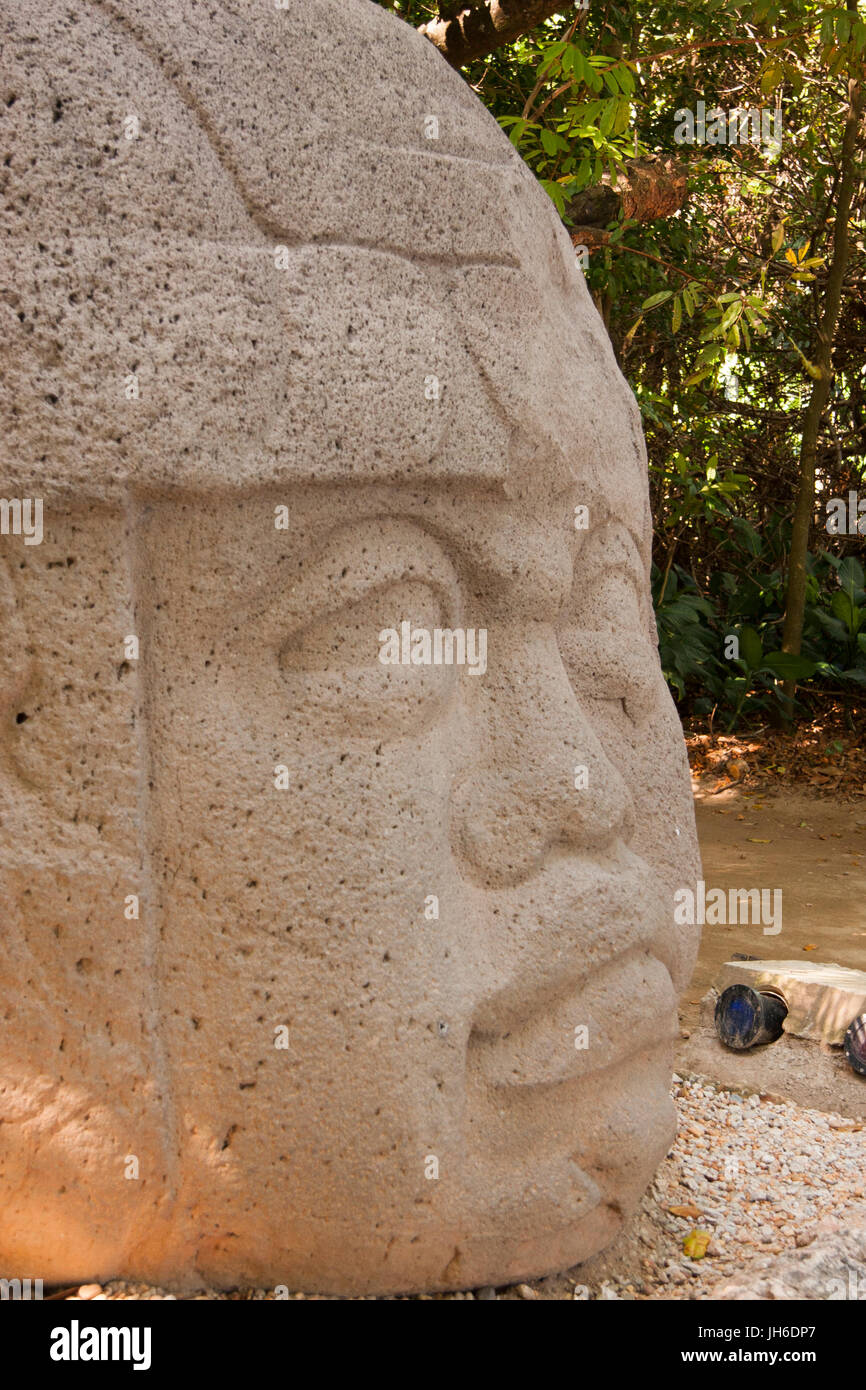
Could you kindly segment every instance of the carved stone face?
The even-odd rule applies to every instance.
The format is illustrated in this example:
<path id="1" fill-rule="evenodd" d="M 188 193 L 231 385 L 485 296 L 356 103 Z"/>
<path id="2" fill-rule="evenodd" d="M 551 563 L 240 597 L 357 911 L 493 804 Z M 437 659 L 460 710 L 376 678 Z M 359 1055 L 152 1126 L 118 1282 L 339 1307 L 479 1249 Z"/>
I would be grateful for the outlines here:
<path id="1" fill-rule="evenodd" d="M 158 126 L 193 96 L 197 42 L 185 31 L 178 79 L 158 110 L 151 85 L 137 96 L 159 155 L 144 168 L 165 172 L 164 146 L 235 188 L 213 213 L 238 223 L 181 247 L 121 236 L 116 247 L 81 238 L 77 256 L 52 243 L 42 272 L 21 278 L 18 395 L 26 401 L 3 495 L 44 497 L 44 541 L 4 536 L 3 900 L 10 904 L 1 1050 L 7 1123 L 0 1130 L 0 1170 L 12 1198 L 0 1235 L 0 1266 L 47 1280 L 124 1275 L 354 1292 L 487 1284 L 564 1267 L 603 1247 L 635 1205 L 672 1133 L 668 1093 L 677 988 L 692 965 L 693 941 L 673 924 L 673 889 L 698 875 L 686 762 L 678 722 L 653 650 L 645 457 L 634 407 L 552 209 L 457 77 L 417 38 L 371 6 L 346 8 L 395 90 L 425 93 L 418 110 L 442 112 L 436 156 L 418 146 L 421 190 L 412 192 L 431 239 L 416 252 L 387 245 L 399 216 L 349 246 L 339 210 L 308 214 L 333 227 L 332 245 L 301 245 L 268 183 L 268 130 L 258 164 L 201 121 L 209 137 L 194 158 Z M 242 103 L 274 82 L 252 6 L 226 6 L 226 35 L 207 36 L 223 81 Z M 486 659 L 469 664 L 382 661 L 386 633 L 484 633 Z M 138 61 L 170 42 L 173 7 L 126 4 Z M 496 252 L 475 247 L 478 191 L 490 184 Z M 299 4 L 287 24 L 286 55 L 322 5 Z M 40 351 L 45 320 L 60 315 L 60 366 Z M 90 18 L 87 52 L 109 63 L 104 35 Z M 308 177 L 301 145 L 291 147 L 287 178 Z M 423 128 L 393 137 L 396 168 Z M 360 228 L 374 215 L 357 165 Z M 55 407 L 42 399 L 47 372 L 60 374 Z M 135 374 L 142 389 L 126 401 L 120 379 Z"/>

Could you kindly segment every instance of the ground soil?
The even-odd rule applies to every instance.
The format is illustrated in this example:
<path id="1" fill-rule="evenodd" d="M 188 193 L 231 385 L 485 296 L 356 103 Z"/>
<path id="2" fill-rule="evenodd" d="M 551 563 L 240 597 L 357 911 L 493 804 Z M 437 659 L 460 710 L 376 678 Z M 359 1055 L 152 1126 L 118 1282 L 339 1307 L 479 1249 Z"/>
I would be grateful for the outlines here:
<path id="1" fill-rule="evenodd" d="M 761 925 L 704 926 L 696 972 L 681 1001 L 683 1025 L 688 1029 L 698 1021 L 698 1001 L 714 981 L 719 966 L 735 952 L 767 958 L 830 961 L 866 971 L 866 798 L 858 789 L 861 748 L 851 744 L 840 754 L 818 735 L 781 745 L 776 734 L 765 739 L 689 738 L 698 831 L 706 887 L 782 889 L 782 931 L 776 935 L 764 935 Z"/>

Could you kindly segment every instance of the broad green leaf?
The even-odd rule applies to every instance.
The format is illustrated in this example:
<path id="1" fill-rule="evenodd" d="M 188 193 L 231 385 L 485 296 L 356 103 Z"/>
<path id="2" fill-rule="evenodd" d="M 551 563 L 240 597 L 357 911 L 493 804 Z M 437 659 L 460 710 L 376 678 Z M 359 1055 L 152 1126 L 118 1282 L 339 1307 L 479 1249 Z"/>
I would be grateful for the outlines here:
<path id="1" fill-rule="evenodd" d="M 864 568 L 854 556 L 846 556 L 839 565 L 838 570 L 840 585 L 854 597 L 854 591 L 864 587 Z"/>
<path id="2" fill-rule="evenodd" d="M 653 295 L 643 302 L 640 309 L 647 311 L 665 302 L 672 297 L 674 291 L 668 290 L 664 290 Z"/>
<path id="3" fill-rule="evenodd" d="M 816 666 L 815 662 L 801 655 L 797 655 L 780 651 L 776 651 L 765 655 L 763 664 L 782 680 L 807 680 L 815 673 Z"/>
<path id="4" fill-rule="evenodd" d="M 750 670 L 758 670 L 763 663 L 763 647 L 760 637 L 754 628 L 745 625 L 739 632 L 739 649 L 740 657 Z"/>
<path id="5" fill-rule="evenodd" d="M 846 591 L 840 589 L 832 595 L 830 606 L 832 611 L 837 618 L 845 624 L 847 629 L 852 632 L 856 630 L 855 623 L 855 608 L 851 599 Z"/>

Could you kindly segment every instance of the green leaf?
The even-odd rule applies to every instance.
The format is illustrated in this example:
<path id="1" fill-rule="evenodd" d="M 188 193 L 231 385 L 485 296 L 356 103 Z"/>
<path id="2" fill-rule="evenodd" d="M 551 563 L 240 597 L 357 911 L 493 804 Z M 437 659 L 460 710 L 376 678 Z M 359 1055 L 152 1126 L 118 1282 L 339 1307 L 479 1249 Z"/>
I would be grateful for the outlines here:
<path id="1" fill-rule="evenodd" d="M 680 297 L 678 296 L 673 300 L 672 313 L 672 331 L 675 335 L 678 332 L 682 322 L 682 305 Z"/>
<path id="2" fill-rule="evenodd" d="M 554 203 L 561 218 L 565 215 L 565 200 L 562 189 L 554 180 L 541 179 L 540 183 Z"/>
<path id="3" fill-rule="evenodd" d="M 739 635 L 739 649 L 740 657 L 750 670 L 757 670 L 763 665 L 763 647 L 760 637 L 754 628 L 747 626 L 741 629 Z"/>
<path id="4" fill-rule="evenodd" d="M 631 113 L 630 104 L 627 99 L 620 98 L 617 104 L 617 110 L 613 134 L 622 136 L 629 127 L 631 119 Z"/>
<path id="5" fill-rule="evenodd" d="M 839 590 L 833 594 L 830 602 L 831 610 L 836 617 L 845 624 L 849 632 L 856 631 L 855 620 L 855 607 L 847 592 Z"/>
<path id="6" fill-rule="evenodd" d="M 801 655 L 777 651 L 767 654 L 764 658 L 764 665 L 773 671 L 775 675 L 784 680 L 805 680 L 814 675 L 816 668 L 815 662 Z"/>
<path id="7" fill-rule="evenodd" d="M 743 518 L 735 517 L 730 521 L 739 539 L 746 547 L 753 556 L 758 557 L 761 552 L 761 537 L 752 524 Z"/>
<path id="8" fill-rule="evenodd" d="M 641 306 L 642 311 L 647 311 L 654 308 L 670 299 L 674 292 L 670 290 L 663 290 L 649 297 Z"/>
<path id="9" fill-rule="evenodd" d="M 854 556 L 846 556 L 838 566 L 838 572 L 840 584 L 853 598 L 855 590 L 864 588 L 864 568 Z"/>
<path id="10" fill-rule="evenodd" d="M 816 607 L 813 612 L 813 616 L 822 630 L 836 642 L 843 643 L 847 641 L 849 634 L 847 624 Z"/>
<path id="11" fill-rule="evenodd" d="M 713 370 L 711 367 L 707 367 L 694 373 L 684 380 L 684 386 L 688 387 L 697 384 L 713 374 Z"/>

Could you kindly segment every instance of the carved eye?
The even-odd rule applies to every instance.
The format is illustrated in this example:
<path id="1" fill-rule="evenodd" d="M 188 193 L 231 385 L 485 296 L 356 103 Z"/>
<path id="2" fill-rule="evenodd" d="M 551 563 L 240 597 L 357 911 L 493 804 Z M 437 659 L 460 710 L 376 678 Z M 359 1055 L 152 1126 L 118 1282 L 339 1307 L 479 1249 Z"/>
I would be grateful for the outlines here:
<path id="1" fill-rule="evenodd" d="M 363 598 L 323 617 L 286 639 L 279 653 L 279 669 L 291 693 L 293 711 L 300 716 L 357 732 L 407 731 L 417 725 L 431 701 L 444 700 L 455 684 L 455 667 L 383 661 L 382 633 L 390 629 L 400 635 L 402 624 L 408 623 L 412 632 L 447 627 L 446 604 L 434 588 L 422 581 L 396 581 L 368 592 Z"/>
<path id="2" fill-rule="evenodd" d="M 399 581 L 372 590 L 363 598 L 321 618 L 287 639 L 280 653 L 280 666 L 283 671 L 312 672 L 337 670 L 343 672 L 380 668 L 380 633 L 385 629 L 399 629 L 402 622 L 408 621 L 412 628 L 432 629 L 442 626 L 443 614 L 441 601 L 432 588 L 422 581 Z"/>

